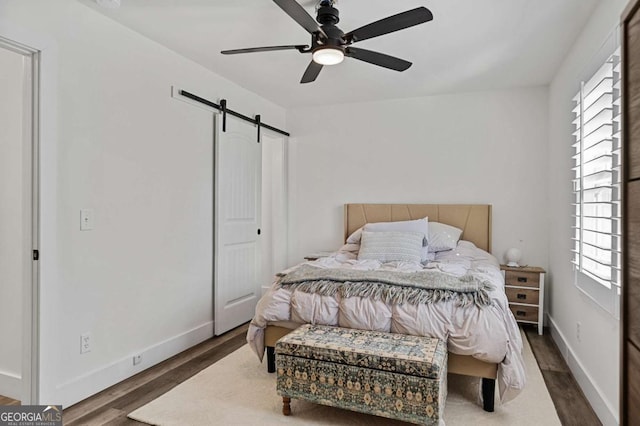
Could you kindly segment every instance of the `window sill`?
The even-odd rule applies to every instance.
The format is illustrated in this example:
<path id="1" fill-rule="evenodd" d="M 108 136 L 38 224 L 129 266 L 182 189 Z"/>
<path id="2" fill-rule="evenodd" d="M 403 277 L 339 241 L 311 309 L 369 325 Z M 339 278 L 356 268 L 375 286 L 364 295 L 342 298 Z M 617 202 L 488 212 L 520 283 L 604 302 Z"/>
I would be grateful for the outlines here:
<path id="1" fill-rule="evenodd" d="M 615 318 L 620 320 L 620 293 L 619 288 L 613 285 L 609 288 L 600 283 L 591 277 L 577 270 L 574 273 L 574 283 L 577 288 L 581 292 L 595 304 Z"/>

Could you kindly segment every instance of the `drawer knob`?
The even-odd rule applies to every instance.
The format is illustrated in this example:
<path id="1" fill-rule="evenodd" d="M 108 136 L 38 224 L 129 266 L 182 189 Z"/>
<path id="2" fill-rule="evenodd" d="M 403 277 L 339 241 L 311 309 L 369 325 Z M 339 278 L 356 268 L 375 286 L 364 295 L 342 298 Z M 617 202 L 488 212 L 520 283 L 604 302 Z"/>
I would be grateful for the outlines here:
<path id="1" fill-rule="evenodd" d="M 526 316 L 526 312 L 524 311 L 518 310 L 517 312 L 516 310 L 516 315 L 521 316 Z"/>
<path id="2" fill-rule="evenodd" d="M 527 296 L 526 298 L 526 294 L 519 293 L 518 295 L 517 293 L 517 298 L 519 299 L 526 300 Z"/>
<path id="3" fill-rule="evenodd" d="M 527 278 L 525 277 L 517 277 L 517 281 L 520 282 L 525 283 L 527 282 Z"/>

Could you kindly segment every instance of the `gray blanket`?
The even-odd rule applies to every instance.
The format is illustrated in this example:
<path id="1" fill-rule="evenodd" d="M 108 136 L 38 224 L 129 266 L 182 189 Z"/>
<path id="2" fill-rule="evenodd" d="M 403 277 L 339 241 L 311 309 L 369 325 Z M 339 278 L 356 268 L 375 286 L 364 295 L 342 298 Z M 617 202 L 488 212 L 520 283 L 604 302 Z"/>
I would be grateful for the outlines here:
<path id="1" fill-rule="evenodd" d="M 398 304 L 407 303 L 411 304 L 434 303 L 439 301 L 454 300 L 461 306 L 472 304 L 482 307 L 492 305 L 488 292 L 494 288 L 488 281 L 482 281 L 473 276 L 469 275 L 458 277 L 435 270 L 426 270 L 415 272 L 381 271 L 365 271 L 352 269 L 334 268 L 320 268 L 304 264 L 279 278 L 277 285 L 281 287 L 328 296 L 334 296 L 338 294 L 344 298 L 357 296 L 370 298 L 392 304 Z"/>

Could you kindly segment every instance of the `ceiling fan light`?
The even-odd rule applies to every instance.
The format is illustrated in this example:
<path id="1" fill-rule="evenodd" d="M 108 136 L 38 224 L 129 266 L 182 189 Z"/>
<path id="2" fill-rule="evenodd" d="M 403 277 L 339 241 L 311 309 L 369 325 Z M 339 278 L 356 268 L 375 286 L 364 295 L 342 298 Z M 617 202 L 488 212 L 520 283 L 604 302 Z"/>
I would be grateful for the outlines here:
<path id="1" fill-rule="evenodd" d="M 321 65 L 333 65 L 338 64 L 342 62 L 344 58 L 344 52 L 340 49 L 332 47 L 324 47 L 315 50 L 312 55 L 313 61 Z"/>

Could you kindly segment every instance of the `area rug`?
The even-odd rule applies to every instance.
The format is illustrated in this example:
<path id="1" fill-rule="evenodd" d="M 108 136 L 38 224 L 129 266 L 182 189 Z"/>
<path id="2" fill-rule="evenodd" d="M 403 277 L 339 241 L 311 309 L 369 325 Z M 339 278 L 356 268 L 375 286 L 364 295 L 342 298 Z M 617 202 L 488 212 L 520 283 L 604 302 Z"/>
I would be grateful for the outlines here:
<path id="1" fill-rule="evenodd" d="M 265 365 L 259 363 L 254 353 L 246 345 L 234 352 L 158 398 L 130 414 L 129 418 L 152 425 L 168 426 L 245 425 L 365 425 L 369 426 L 386 425 L 407 425 L 402 422 L 296 400 L 291 401 L 292 415 L 287 417 L 282 415 L 282 399 L 275 392 L 275 374 L 267 374 Z M 528 381 L 526 388 L 515 400 L 503 405 L 496 401 L 495 413 L 484 412 L 478 401 L 479 379 L 449 374 L 448 391 L 444 419 L 447 426 L 468 425 L 480 426 L 511 425 L 560 425 L 555 409 L 527 340 L 523 335 L 525 361 L 527 369 Z"/>

